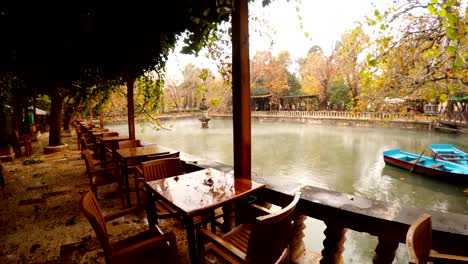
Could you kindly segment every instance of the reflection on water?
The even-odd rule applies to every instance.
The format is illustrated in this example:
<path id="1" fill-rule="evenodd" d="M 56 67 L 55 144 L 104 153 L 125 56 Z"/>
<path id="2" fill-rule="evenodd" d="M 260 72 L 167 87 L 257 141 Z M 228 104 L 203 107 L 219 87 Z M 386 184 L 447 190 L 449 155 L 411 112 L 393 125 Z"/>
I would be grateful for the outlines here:
<path id="1" fill-rule="evenodd" d="M 389 166 L 385 166 L 382 156 L 384 150 L 396 148 L 419 154 L 425 149 L 425 155 L 431 155 L 427 147 L 430 143 L 444 143 L 453 144 L 460 149 L 468 151 L 468 141 L 466 136 L 413 130 L 374 128 L 362 128 L 282 122 L 258 122 L 252 121 L 252 166 L 255 171 L 262 171 L 263 177 L 282 177 L 292 181 L 378 200 L 390 202 L 402 207 L 417 207 L 432 210 L 468 214 L 468 199 L 463 190 L 468 187 L 450 184 Z M 233 165 L 232 137 L 232 121 L 215 119 L 210 122 L 210 129 L 201 129 L 200 121 L 196 119 L 187 119 L 168 122 L 173 126 L 171 131 L 153 129 L 143 126 L 144 130 L 136 128 L 136 137 L 146 142 L 162 145 L 204 158 L 218 161 Z M 373 254 L 376 242 L 364 234 L 353 232 L 347 235 L 345 258 L 347 263 L 368 263 Z M 316 240 L 317 234 L 323 231 L 324 227 L 314 222 L 312 230 L 307 229 L 307 241 Z M 128 131 L 126 125 L 112 126 L 111 129 L 124 134 Z M 312 249 L 320 251 L 317 244 L 307 242 Z M 398 252 L 398 259 L 404 259 L 404 253 Z"/>

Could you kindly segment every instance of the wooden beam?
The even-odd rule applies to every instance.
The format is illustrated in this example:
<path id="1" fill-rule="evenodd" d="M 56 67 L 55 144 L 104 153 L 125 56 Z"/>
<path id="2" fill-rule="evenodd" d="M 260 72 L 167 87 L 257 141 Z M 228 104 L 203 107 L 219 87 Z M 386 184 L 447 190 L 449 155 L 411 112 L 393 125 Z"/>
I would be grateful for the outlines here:
<path id="1" fill-rule="evenodd" d="M 233 134 L 234 156 L 234 176 L 237 178 L 244 178 L 251 179 L 251 134 L 250 99 L 250 80 L 249 57 L 249 41 L 248 18 L 248 0 L 234 1 L 235 5 L 232 15 L 232 77 L 233 117 Z"/>
<path id="2" fill-rule="evenodd" d="M 134 112 L 134 78 L 132 75 L 128 75 L 127 78 L 127 98 L 128 118 L 128 122 L 129 136 L 131 139 L 135 139 L 135 133 Z"/>

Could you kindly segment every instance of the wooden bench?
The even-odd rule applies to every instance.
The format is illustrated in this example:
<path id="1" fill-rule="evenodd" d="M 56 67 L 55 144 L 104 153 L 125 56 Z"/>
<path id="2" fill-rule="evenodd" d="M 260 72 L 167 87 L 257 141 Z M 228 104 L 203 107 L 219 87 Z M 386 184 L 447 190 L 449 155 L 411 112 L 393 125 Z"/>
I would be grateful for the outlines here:
<path id="1" fill-rule="evenodd" d="M 446 158 L 446 160 L 453 161 L 467 161 L 468 159 L 468 158 Z"/>
<path id="2" fill-rule="evenodd" d="M 455 154 L 438 154 L 441 156 L 462 156 L 462 154 L 458 154 L 454 153 Z"/>
<path id="3" fill-rule="evenodd" d="M 436 164 L 435 164 L 429 167 L 435 169 L 445 165 L 438 163 Z"/>
<path id="4" fill-rule="evenodd" d="M 408 161 L 408 163 L 413 164 L 424 162 L 424 160 L 422 159 L 416 159 Z"/>

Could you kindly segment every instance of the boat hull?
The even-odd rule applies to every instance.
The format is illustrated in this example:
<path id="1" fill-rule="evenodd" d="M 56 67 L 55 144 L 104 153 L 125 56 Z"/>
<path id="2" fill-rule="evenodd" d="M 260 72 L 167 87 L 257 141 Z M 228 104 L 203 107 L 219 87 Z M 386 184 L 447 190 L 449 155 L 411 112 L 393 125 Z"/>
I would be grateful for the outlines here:
<path id="1" fill-rule="evenodd" d="M 436 177 L 439 179 L 446 181 L 468 183 L 468 167 L 442 160 L 434 159 L 425 156 L 421 156 L 411 153 L 401 151 L 398 149 L 384 151 L 384 159 L 385 163 L 391 165 L 405 169 L 417 173 Z M 411 161 L 418 161 L 418 163 L 411 163 Z"/>

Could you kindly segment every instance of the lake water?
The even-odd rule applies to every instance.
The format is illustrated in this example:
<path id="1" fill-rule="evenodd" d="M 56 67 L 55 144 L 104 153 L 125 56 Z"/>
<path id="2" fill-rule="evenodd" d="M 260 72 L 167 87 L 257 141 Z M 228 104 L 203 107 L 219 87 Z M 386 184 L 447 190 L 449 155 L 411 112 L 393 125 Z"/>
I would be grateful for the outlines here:
<path id="1" fill-rule="evenodd" d="M 425 155 L 431 156 L 427 146 L 432 143 L 444 143 L 453 144 L 460 149 L 468 151 L 468 137 L 451 134 L 390 128 L 368 128 L 307 124 L 288 122 L 260 122 L 252 121 L 252 168 L 257 173 L 261 173 L 265 177 L 281 177 L 293 181 L 326 189 L 393 203 L 402 207 L 415 207 L 438 211 L 468 214 L 468 195 L 464 193 L 465 186 L 450 184 L 389 166 L 385 166 L 382 155 L 383 150 L 397 148 L 419 154 L 424 150 Z M 214 119 L 209 122 L 210 129 L 202 129 L 200 121 L 194 118 L 162 122 L 163 126 L 169 128 L 157 130 L 146 124 L 136 125 L 136 137 L 146 143 L 155 143 L 206 159 L 218 161 L 229 165 L 233 165 L 233 148 L 232 121 L 225 119 Z M 348 230 L 344 256 L 346 263 L 370 263 L 378 239 L 365 234 Z M 324 226 L 320 221 L 309 219 L 306 223 L 306 246 L 315 251 L 321 251 Z M 407 263 L 404 246 L 400 245 L 395 263 Z M 128 134 L 127 124 L 110 126 L 109 128 L 122 134 Z"/>

